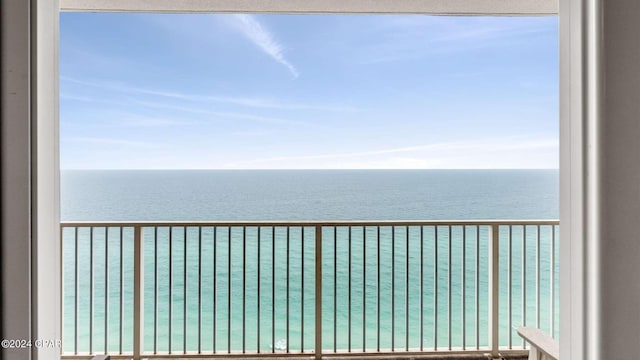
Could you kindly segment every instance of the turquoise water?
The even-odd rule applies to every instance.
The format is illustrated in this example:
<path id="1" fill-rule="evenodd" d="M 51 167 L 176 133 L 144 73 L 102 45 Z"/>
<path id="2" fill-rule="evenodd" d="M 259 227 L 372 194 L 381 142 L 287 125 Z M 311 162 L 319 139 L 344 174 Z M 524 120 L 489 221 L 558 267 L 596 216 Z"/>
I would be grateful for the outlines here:
<path id="1" fill-rule="evenodd" d="M 227 220 L 428 219 L 557 218 L 558 198 L 558 172 L 551 170 L 475 171 L 64 171 L 62 181 L 62 212 L 64 220 Z M 270 351 L 273 344 L 295 351 L 314 349 L 314 228 L 291 228 L 287 245 L 286 228 L 262 228 L 232 229 L 229 243 L 229 228 L 200 228 L 190 228 L 172 228 L 172 302 L 169 301 L 169 228 L 144 229 L 144 342 L 146 350 L 168 351 L 170 343 L 173 352 L 192 351 L 213 351 L 224 352 L 233 350 L 254 350 Z M 391 348 L 392 337 L 394 349 L 445 347 L 461 347 L 464 338 L 466 346 L 476 347 L 476 322 L 480 347 L 487 345 L 488 307 L 488 228 L 439 227 L 436 242 L 434 227 L 381 227 L 379 238 L 376 227 L 351 227 L 351 247 L 348 227 L 339 227 L 323 229 L 323 343 L 325 349 L 362 349 Z M 105 228 L 95 228 L 91 252 L 88 229 L 78 229 L 78 284 L 75 284 L 75 230 L 67 229 L 64 234 L 64 347 L 66 352 L 74 352 L 75 296 L 78 287 L 78 352 L 89 352 L 90 330 L 93 326 L 92 350 L 104 350 L 106 310 L 109 351 L 132 351 L 133 284 L 132 229 L 122 229 L 122 281 L 124 290 L 120 292 L 120 228 L 108 229 L 108 267 L 105 263 Z M 537 227 L 512 228 L 512 326 L 522 326 L 522 243 L 525 238 L 526 279 L 526 324 L 536 324 L 536 275 Z M 540 327 L 551 332 L 552 315 L 557 332 L 557 314 L 551 312 L 551 231 L 557 240 L 559 230 L 543 226 L 540 232 Z M 500 230 L 500 343 L 508 345 L 508 228 Z M 557 262 L 553 265 L 555 305 L 557 301 Z M 89 261 L 93 261 L 93 293 L 90 284 Z M 380 245 L 380 284 L 378 288 L 378 241 Z M 105 266 L 108 272 L 108 297 L 105 296 Z M 227 312 L 230 285 L 231 313 Z M 512 332 L 514 345 L 522 344 Z M 119 323 L 121 302 L 124 322 Z M 349 281 L 349 256 L 351 260 L 351 285 Z M 154 301 L 158 316 L 154 325 Z M 169 336 L 169 311 L 172 319 Z M 289 335 L 287 340 L 287 303 Z M 157 266 L 157 284 L 153 272 Z M 289 283 L 287 299 L 287 267 Z"/>

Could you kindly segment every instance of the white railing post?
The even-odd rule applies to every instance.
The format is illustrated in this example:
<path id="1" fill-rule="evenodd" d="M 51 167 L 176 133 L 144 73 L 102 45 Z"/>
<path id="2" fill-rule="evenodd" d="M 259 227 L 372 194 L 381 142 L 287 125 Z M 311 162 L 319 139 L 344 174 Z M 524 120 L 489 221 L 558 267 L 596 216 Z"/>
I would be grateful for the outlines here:
<path id="1" fill-rule="evenodd" d="M 140 360 L 143 352 L 143 341 L 144 337 L 143 330 L 143 317 L 144 313 L 143 308 L 144 304 L 143 297 L 144 292 L 143 273 L 143 265 L 144 255 L 143 251 L 142 230 L 142 226 L 134 226 L 134 255 L 133 259 L 134 263 L 134 286 L 133 290 L 134 294 L 134 301 L 133 336 L 133 360 Z"/>
<path id="2" fill-rule="evenodd" d="M 490 306 L 489 313 L 489 343 L 491 351 L 491 359 L 500 359 L 499 350 L 499 224 L 492 224 L 490 228 L 489 241 L 489 264 L 490 276 L 489 281 L 490 297 L 489 302 Z"/>
<path id="3" fill-rule="evenodd" d="M 315 359 L 320 360 L 322 357 L 322 225 L 316 225 L 315 228 Z"/>

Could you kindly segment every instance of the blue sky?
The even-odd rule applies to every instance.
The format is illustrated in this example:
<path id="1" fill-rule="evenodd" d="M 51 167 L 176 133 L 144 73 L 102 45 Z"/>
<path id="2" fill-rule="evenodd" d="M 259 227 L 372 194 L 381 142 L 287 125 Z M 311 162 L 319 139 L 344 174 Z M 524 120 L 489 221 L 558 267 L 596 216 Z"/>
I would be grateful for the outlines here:
<path id="1" fill-rule="evenodd" d="M 67 169 L 390 169 L 473 168 L 558 168 L 558 17 L 441 17 L 413 15 L 220 15 L 62 13 L 61 18 L 60 69 L 61 168 Z"/>

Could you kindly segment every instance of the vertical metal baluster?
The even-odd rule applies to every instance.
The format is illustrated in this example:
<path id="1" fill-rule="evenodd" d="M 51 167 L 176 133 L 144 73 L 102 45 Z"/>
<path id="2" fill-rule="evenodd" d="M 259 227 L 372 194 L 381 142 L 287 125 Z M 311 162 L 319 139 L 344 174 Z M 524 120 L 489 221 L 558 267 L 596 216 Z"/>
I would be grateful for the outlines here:
<path id="1" fill-rule="evenodd" d="M 242 353 L 244 354 L 246 351 L 246 227 L 242 227 L 243 242 L 242 279 Z"/>
<path id="2" fill-rule="evenodd" d="M 536 294 L 536 309 L 535 307 L 536 315 L 536 327 L 540 329 L 540 249 L 541 245 L 540 230 L 541 230 L 540 225 L 538 225 L 536 235 Z"/>
<path id="3" fill-rule="evenodd" d="M 377 267 L 377 326 L 377 351 L 380 352 L 380 329 L 381 331 L 380 320 L 381 316 L 380 315 L 381 308 L 380 303 L 381 281 L 380 277 L 381 273 L 381 264 L 380 259 L 381 261 L 380 250 L 380 226 L 377 226 Z"/>
<path id="4" fill-rule="evenodd" d="M 406 233 L 405 240 L 405 351 L 408 351 L 409 339 L 409 228 L 407 225 L 405 228 Z"/>
<path id="5" fill-rule="evenodd" d="M 212 291 L 213 303 L 213 308 L 212 331 L 212 351 L 215 355 L 216 351 L 217 323 L 217 267 L 218 267 L 217 262 L 217 227 L 214 226 L 212 230 L 213 232 L 213 287 Z"/>
<path id="6" fill-rule="evenodd" d="M 391 274 L 391 323 L 392 321 L 391 330 L 391 352 L 395 351 L 395 227 L 391 226 L 392 241 L 391 242 L 391 263 L 392 267 Z"/>
<path id="7" fill-rule="evenodd" d="M 187 352 L 186 342 L 187 336 L 187 228 L 185 225 L 183 228 L 183 353 Z"/>
<path id="8" fill-rule="evenodd" d="M 314 255 L 315 287 L 316 295 L 315 300 L 315 339 L 314 358 L 317 360 L 322 360 L 322 336 L 323 332 L 322 327 L 322 290 L 323 286 L 322 281 L 323 277 L 322 260 L 322 226 L 316 224 L 314 238 Z"/>
<path id="9" fill-rule="evenodd" d="M 261 320 L 261 282 L 261 227 L 256 227 L 257 236 L 257 296 L 257 345 L 256 343 L 257 348 L 257 352 L 259 353 L 261 352 L 260 348 L 261 348 L 260 338 Z"/>
<path id="10" fill-rule="evenodd" d="M 420 227 L 420 280 L 420 351 L 424 351 L 424 278 L 423 280 L 424 272 L 424 237 L 424 227 L 422 224 Z"/>
<path id="11" fill-rule="evenodd" d="M 489 340 L 491 351 L 491 359 L 499 359 L 499 274 L 499 235 L 500 225 L 495 223 L 490 225 L 490 237 L 488 246 L 489 248 L 489 270 L 490 274 L 489 279 L 489 301 L 490 307 L 489 311 L 490 331 Z"/>
<path id="12" fill-rule="evenodd" d="M 333 330 L 334 337 L 333 341 L 334 347 L 334 353 L 337 352 L 337 251 L 338 253 L 337 246 L 337 226 L 334 226 L 334 262 L 333 267 L 334 281 L 333 283 L 334 287 L 333 292 L 334 290 L 333 298 L 334 302 L 333 306 L 334 312 L 334 317 L 333 321 L 334 327 L 334 332 Z"/>
<path id="13" fill-rule="evenodd" d="M 447 296 L 448 304 L 447 308 L 448 328 L 448 349 L 451 350 L 452 344 L 452 316 L 451 312 L 452 304 L 452 266 L 451 262 L 452 260 L 452 227 L 450 224 L 448 227 L 448 268 L 447 272 L 448 280 L 448 289 Z"/>
<path id="14" fill-rule="evenodd" d="M 105 289 L 105 320 L 104 324 L 105 330 L 105 335 L 104 339 L 105 343 L 105 354 L 108 353 L 109 332 L 109 297 L 110 299 L 109 292 L 109 265 L 108 267 L 109 262 L 108 241 L 108 231 L 106 227 L 105 229 Z"/>
<path id="15" fill-rule="evenodd" d="M 289 302 L 290 294 L 290 228 L 291 227 L 287 226 L 286 231 L 286 317 L 286 352 L 289 353 L 290 349 L 290 339 L 289 335 L 290 323 L 289 313 L 290 301 Z"/>
<path id="16" fill-rule="evenodd" d="M 93 328 L 94 306 L 93 296 L 94 288 L 94 283 L 93 279 L 94 275 L 93 254 L 94 232 L 94 227 L 90 227 L 90 240 L 89 244 L 90 248 L 89 253 L 89 263 L 90 261 L 89 269 L 90 273 L 89 277 L 90 281 L 90 297 L 89 302 L 90 310 L 89 322 L 90 320 L 89 329 L 89 352 L 93 355 Z"/>
<path id="17" fill-rule="evenodd" d="M 173 318 L 172 314 L 173 310 L 173 229 L 170 225 L 168 228 L 169 232 L 169 289 L 169 306 L 168 313 L 169 311 L 168 328 L 168 351 L 170 355 L 172 352 L 172 322 Z"/>
<path id="18" fill-rule="evenodd" d="M 271 311 L 272 317 L 272 321 L 271 325 L 272 333 L 272 353 L 275 353 L 275 278 L 275 232 L 276 228 L 272 226 L 272 295 L 271 293 L 272 307 Z"/>
<path id="19" fill-rule="evenodd" d="M 352 227 L 348 225 L 348 352 L 351 352 L 351 301 L 352 285 L 351 287 L 352 279 Z"/>
<path id="20" fill-rule="evenodd" d="M 508 241 L 508 275 L 507 279 L 508 299 L 508 334 L 509 332 L 508 341 L 509 349 L 513 348 L 512 347 L 512 337 L 513 333 L 512 326 L 512 305 L 513 301 L 512 296 L 512 257 L 513 259 L 512 241 L 513 225 L 509 225 L 508 232 L 509 230 Z"/>
<path id="21" fill-rule="evenodd" d="M 232 245 L 231 247 L 232 242 L 231 235 L 232 235 L 231 230 L 231 225 L 228 228 L 228 241 L 227 264 L 228 269 L 227 276 L 228 276 L 227 303 L 228 307 L 227 312 L 228 316 L 227 317 L 227 352 L 231 354 L 231 335 L 232 331 L 231 326 L 231 318 L 232 314 L 231 312 L 232 308 L 231 297 L 231 285 L 232 281 L 231 270 L 231 251 Z"/>
<path id="22" fill-rule="evenodd" d="M 276 353 L 276 230 L 275 226 L 271 228 L 271 353 Z"/>
<path id="23" fill-rule="evenodd" d="M 362 296 L 363 304 L 362 302 L 363 322 L 363 341 L 362 348 L 363 354 L 366 350 L 366 261 L 367 257 L 366 252 L 366 228 L 364 225 L 362 228 L 363 240 L 362 239 L 363 248 L 363 281 Z"/>
<path id="24" fill-rule="evenodd" d="M 476 265 L 475 274 L 475 323 L 476 349 L 480 349 L 479 336 L 480 338 L 479 331 L 479 296 L 480 298 L 479 289 L 479 279 L 480 279 L 479 275 L 480 243 L 480 227 L 476 224 L 476 246 L 475 267 Z"/>
<path id="25" fill-rule="evenodd" d="M 466 351 L 466 226 L 462 224 L 462 280 L 461 278 L 462 288 L 461 294 L 462 302 L 462 322 L 461 326 L 462 330 L 462 349 Z"/>
<path id="26" fill-rule="evenodd" d="M 437 342 L 438 338 L 437 334 L 438 326 L 438 225 L 435 225 L 434 228 L 434 285 L 434 350 L 437 350 L 438 346 Z"/>
<path id="27" fill-rule="evenodd" d="M 526 257 L 527 253 L 526 249 L 527 243 L 527 229 L 526 225 L 523 225 L 522 236 L 522 247 L 521 251 L 522 261 L 522 273 L 521 278 L 522 287 L 521 292 L 522 304 L 521 302 L 522 310 L 522 321 L 523 325 L 527 325 L 527 320 L 526 311 L 527 313 L 526 304 L 527 291 L 526 286 L 526 280 L 527 276 L 526 275 L 527 261 Z M 523 346 L 525 345 L 525 341 L 523 339 Z"/>
<path id="28" fill-rule="evenodd" d="M 301 352 L 304 352 L 304 287 L 304 231 L 304 227 L 301 227 Z"/>
<path id="29" fill-rule="evenodd" d="M 551 286 L 550 293 L 551 294 L 550 301 L 550 326 L 551 328 L 549 333 L 555 338 L 555 225 L 551 225 L 551 251 L 550 272 L 551 276 L 550 281 Z"/>
<path id="30" fill-rule="evenodd" d="M 154 333 L 153 342 L 153 354 L 157 354 L 158 325 L 158 270 L 158 244 L 157 227 L 153 226 L 154 232 L 154 307 L 153 328 L 154 326 L 153 335 Z"/>
<path id="31" fill-rule="evenodd" d="M 79 304 L 79 285 L 78 281 L 79 275 L 79 271 L 78 258 L 79 260 L 78 251 L 78 243 L 79 245 L 78 236 L 78 229 L 76 226 L 74 229 L 74 241 L 75 245 L 74 250 L 74 265 L 75 269 L 74 280 L 75 291 L 74 302 L 74 354 L 78 355 L 78 328 L 79 324 L 78 320 Z M 106 352 L 106 345 L 105 347 L 105 354 Z M 106 322 L 106 316 L 105 319 Z"/>
<path id="32" fill-rule="evenodd" d="M 133 360 L 141 360 L 141 355 L 144 351 L 144 275 L 143 271 L 145 254 L 144 256 L 143 228 L 140 226 L 133 226 L 133 310 Z"/>
<path id="33" fill-rule="evenodd" d="M 197 351 L 199 355 L 201 352 L 202 328 L 202 323 L 201 319 L 202 313 L 202 226 L 198 226 L 198 256 L 197 254 L 198 262 L 198 323 L 197 321 L 198 331 Z"/>
<path id="34" fill-rule="evenodd" d="M 123 229 L 124 228 L 120 227 L 119 240 L 120 244 L 120 252 L 119 267 L 120 265 L 119 274 L 119 354 L 123 353 L 122 349 L 123 327 L 123 318 L 124 320 L 123 311 L 124 304 L 123 293 L 123 233 Z"/>

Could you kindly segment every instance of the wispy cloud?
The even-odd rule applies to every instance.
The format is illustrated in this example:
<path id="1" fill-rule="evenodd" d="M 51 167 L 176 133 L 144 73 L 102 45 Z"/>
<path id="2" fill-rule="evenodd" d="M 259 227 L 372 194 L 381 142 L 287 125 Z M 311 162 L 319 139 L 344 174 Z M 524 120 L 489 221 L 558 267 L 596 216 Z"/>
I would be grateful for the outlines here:
<path id="1" fill-rule="evenodd" d="M 111 145 L 120 147 L 125 146 L 130 147 L 151 148 L 156 146 L 151 143 L 141 141 L 137 141 L 120 139 L 111 138 L 95 137 L 71 137 L 69 138 L 62 139 L 63 142 L 80 143 L 88 144 L 107 145 Z"/>
<path id="2" fill-rule="evenodd" d="M 372 45 L 364 44 L 368 51 L 366 58 L 362 59 L 361 64 L 373 64 L 422 59 L 437 55 L 449 55 L 453 53 L 466 53 L 483 49 L 510 46 L 508 44 L 525 43 L 541 35 L 554 36 L 553 28 L 547 23 L 542 24 L 538 21 L 532 22 L 525 19 L 499 18 L 500 19 L 480 17 L 464 18 L 459 21 L 451 21 L 446 17 L 404 16 L 392 16 L 380 22 L 370 30 L 372 38 L 377 38 L 382 40 Z"/>
<path id="3" fill-rule="evenodd" d="M 245 120 L 253 122 L 277 125 L 296 125 L 313 126 L 315 125 L 307 122 L 252 114 L 234 111 L 215 111 L 199 106 L 185 105 L 175 104 L 170 102 L 139 100 L 132 99 L 127 102 L 111 101 L 92 97 L 69 95 L 61 95 L 61 99 L 91 103 L 101 103 L 136 109 L 157 109 L 207 116 L 207 120 L 189 120 L 168 118 L 164 116 L 155 116 L 141 115 L 131 111 L 123 112 L 114 112 L 112 115 L 112 120 L 109 125 L 132 127 L 152 127 L 177 125 L 181 126 L 186 125 L 203 124 L 212 120 L 219 120 L 223 121 L 236 120 Z"/>
<path id="4" fill-rule="evenodd" d="M 276 99 L 256 97 L 242 97 L 190 94 L 177 91 L 168 91 L 136 87 L 122 83 L 95 81 L 87 81 L 61 76 L 62 80 L 81 85 L 95 87 L 124 93 L 135 94 L 149 95 L 168 98 L 185 101 L 207 103 L 211 102 L 228 104 L 254 108 L 261 108 L 281 110 L 311 110 L 341 112 L 358 112 L 363 110 L 353 106 L 345 105 L 323 104 L 316 104 L 285 102 Z M 61 97 L 71 100 L 104 102 L 105 100 L 84 96 L 65 95 Z"/>
<path id="5" fill-rule="evenodd" d="M 243 14 L 236 14 L 234 16 L 236 27 L 240 32 L 270 57 L 287 68 L 294 77 L 295 79 L 300 75 L 298 70 L 285 57 L 283 53 L 283 47 L 275 38 L 253 15 Z"/>
<path id="6" fill-rule="evenodd" d="M 133 127 L 153 127 L 176 126 L 182 126 L 195 124 L 199 123 L 197 121 L 189 120 L 181 120 L 159 116 L 143 116 L 136 114 L 126 114 L 120 118 L 117 124 L 118 126 Z"/>
<path id="7" fill-rule="evenodd" d="M 204 115 L 209 115 L 213 117 L 217 120 L 222 120 L 235 119 L 246 120 L 270 124 L 278 124 L 282 125 L 287 124 L 295 125 L 304 124 L 301 122 L 278 118 L 236 112 L 224 111 L 214 111 L 198 108 L 191 106 L 183 106 L 167 104 L 166 103 L 142 101 L 136 101 L 137 104 L 146 107 L 164 109 L 190 113 Z"/>
<path id="8" fill-rule="evenodd" d="M 168 92 L 137 88 L 135 90 L 141 93 L 195 102 L 217 102 L 256 108 L 262 108 L 286 110 L 314 110 L 329 111 L 352 112 L 360 111 L 359 109 L 350 106 L 328 105 L 319 105 L 295 103 L 288 103 L 266 98 L 238 97 L 215 96 L 209 95 L 196 95 L 177 92 Z"/>
<path id="9" fill-rule="evenodd" d="M 61 99 L 86 102 L 94 102 L 98 100 L 100 99 L 84 96 L 71 95 L 63 93 L 59 94 L 60 99 Z"/>
<path id="10" fill-rule="evenodd" d="M 469 168 L 476 167 L 475 165 L 459 165 L 468 158 L 476 159 L 482 155 L 491 156 L 493 161 L 497 156 L 507 158 L 510 163 L 508 167 L 519 168 L 534 167 L 538 166 L 524 158 L 517 159 L 518 155 L 527 154 L 533 151 L 539 153 L 544 150 L 553 150 L 557 153 L 558 143 L 557 139 L 539 139 L 527 140 L 520 138 L 512 138 L 508 139 L 487 139 L 472 141 L 449 142 L 414 146 L 355 152 L 276 157 L 256 159 L 230 164 L 229 167 L 234 168 L 252 167 L 278 168 L 281 163 L 285 168 L 292 164 L 308 164 L 311 168 L 320 163 L 329 164 L 333 167 L 340 168 L 396 168 L 465 167 Z M 499 163 L 495 161 L 484 162 L 479 160 L 477 167 L 482 168 L 488 163 Z"/>
<path id="11" fill-rule="evenodd" d="M 62 100 L 77 102 L 81 102 L 97 104 L 97 103 L 102 104 L 114 105 L 119 106 L 127 106 L 131 105 L 125 102 L 109 100 L 102 97 L 85 95 L 80 95 L 64 93 L 60 93 L 59 97 Z"/>

